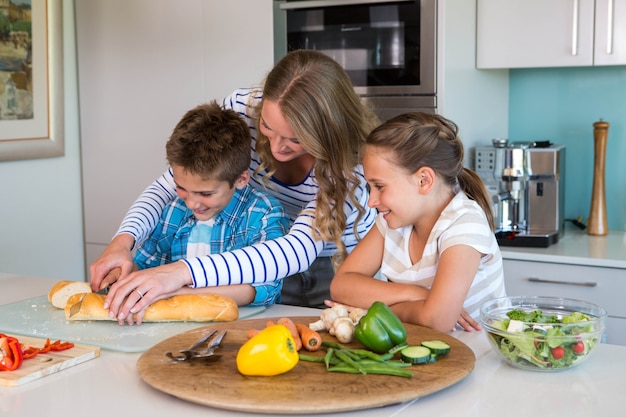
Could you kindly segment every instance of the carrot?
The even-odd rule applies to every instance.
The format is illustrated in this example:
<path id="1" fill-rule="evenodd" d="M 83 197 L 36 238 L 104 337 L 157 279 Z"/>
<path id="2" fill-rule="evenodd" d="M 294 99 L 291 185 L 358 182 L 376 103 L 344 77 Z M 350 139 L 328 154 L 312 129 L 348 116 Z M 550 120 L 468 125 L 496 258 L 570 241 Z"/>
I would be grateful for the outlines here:
<path id="1" fill-rule="evenodd" d="M 247 338 L 249 339 L 253 337 L 255 335 L 260 332 L 260 330 L 252 328 L 247 333 Z"/>
<path id="2" fill-rule="evenodd" d="M 302 347 L 302 341 L 298 331 L 295 324 L 291 319 L 284 317 L 277 320 L 277 324 L 284 325 L 290 332 L 295 342 L 296 348 L 299 351 Z"/>
<path id="3" fill-rule="evenodd" d="M 322 345 L 322 341 L 321 337 L 319 333 L 311 329 L 307 326 L 296 322 L 295 326 L 298 331 L 301 338 L 303 347 L 309 351 L 315 351 L 319 350 Z"/>
<path id="4" fill-rule="evenodd" d="M 276 324 L 275 323 L 273 320 L 267 320 L 266 323 L 266 327 L 268 327 Z"/>

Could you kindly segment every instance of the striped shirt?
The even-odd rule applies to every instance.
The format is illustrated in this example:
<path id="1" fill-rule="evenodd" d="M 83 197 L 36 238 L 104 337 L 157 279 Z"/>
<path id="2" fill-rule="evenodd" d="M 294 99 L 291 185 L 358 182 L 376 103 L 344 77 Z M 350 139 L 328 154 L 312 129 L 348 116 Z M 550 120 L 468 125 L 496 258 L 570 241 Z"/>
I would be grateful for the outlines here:
<path id="1" fill-rule="evenodd" d="M 460 190 L 442 212 L 431 232 L 423 251 L 422 259 L 412 265 L 408 251 L 408 246 L 413 226 L 390 229 L 382 216 L 377 217 L 376 224 L 384 239 L 384 251 L 381 272 L 386 279 L 392 282 L 418 285 L 431 289 L 438 267 L 440 256 L 446 249 L 456 245 L 468 245 L 482 254 L 479 266 L 464 303 L 464 309 L 476 320 L 479 316 L 480 305 L 489 299 L 505 296 L 502 259 L 498 244 L 482 209 L 475 201 L 469 198 Z"/>
<path id="2" fill-rule="evenodd" d="M 261 99 L 260 89 L 239 89 L 223 101 L 223 108 L 232 109 L 242 117 L 249 127 L 252 138 L 251 153 L 252 160 L 250 166 L 251 178 L 250 185 L 256 189 L 263 190 L 280 201 L 292 223 L 289 232 L 283 237 L 255 244 L 248 247 L 218 254 L 183 260 L 188 265 L 193 281 L 192 287 L 199 287 L 274 281 L 307 270 L 317 256 L 330 256 L 338 250 L 334 243 L 316 240 L 313 230 L 314 219 L 315 197 L 319 189 L 313 172 L 301 183 L 293 185 L 285 184 L 272 179 L 272 186 L 267 189 L 253 173 L 260 163 L 260 158 L 255 149 L 257 135 L 255 121 L 252 117 L 254 107 Z M 169 169 L 144 191 L 128 212 L 117 233 L 128 233 L 134 236 L 136 242 L 141 242 L 155 226 L 165 205 L 176 197 L 172 173 Z M 357 242 L 374 224 L 376 211 L 367 207 L 368 195 L 361 165 L 354 169 L 361 182 L 354 197 L 365 210 L 365 214 L 358 224 L 356 235 L 353 230 L 359 211 L 348 199 L 344 202 L 344 209 L 347 216 L 345 229 L 342 235 L 342 240 L 348 252 L 352 251 Z M 312 209 L 302 213 L 303 208 Z"/>
<path id="3" fill-rule="evenodd" d="M 240 248 L 259 242 L 274 239 L 285 234 L 289 226 L 287 216 L 277 200 L 246 185 L 243 189 L 237 189 L 228 205 L 213 218 L 210 238 L 206 240 L 212 254 Z M 140 244 L 134 257 L 134 261 L 140 269 L 154 267 L 186 258 L 191 233 L 198 223 L 192 212 L 181 198 L 177 198 L 166 206 L 152 234 Z M 276 280 L 271 282 L 255 284 L 256 295 L 251 305 L 269 305 L 278 301 L 282 287 L 282 280 Z"/>

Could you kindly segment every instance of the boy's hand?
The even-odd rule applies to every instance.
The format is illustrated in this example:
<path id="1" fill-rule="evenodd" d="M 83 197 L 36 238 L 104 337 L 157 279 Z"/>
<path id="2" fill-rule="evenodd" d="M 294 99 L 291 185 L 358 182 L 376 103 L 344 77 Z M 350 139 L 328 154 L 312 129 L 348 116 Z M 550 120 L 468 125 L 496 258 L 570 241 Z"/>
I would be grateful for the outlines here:
<path id="1" fill-rule="evenodd" d="M 133 261 L 131 251 L 134 244 L 134 239 L 131 235 L 125 234 L 121 234 L 115 237 L 96 261 L 90 265 L 90 284 L 93 291 L 96 292 L 110 285 L 117 280 L 129 274 L 133 268 Z M 120 268 L 121 273 L 113 273 L 109 275 L 115 268 Z"/>

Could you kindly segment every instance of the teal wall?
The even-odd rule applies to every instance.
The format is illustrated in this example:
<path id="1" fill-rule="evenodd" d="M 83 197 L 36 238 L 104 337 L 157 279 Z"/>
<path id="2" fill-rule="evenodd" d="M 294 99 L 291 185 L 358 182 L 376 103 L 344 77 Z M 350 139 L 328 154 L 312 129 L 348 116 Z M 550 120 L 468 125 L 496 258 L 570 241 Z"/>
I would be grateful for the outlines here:
<path id="1" fill-rule="evenodd" d="M 510 70 L 509 99 L 509 140 L 514 141 L 548 140 L 566 146 L 565 201 L 565 218 L 576 218 L 581 215 L 586 221 L 589 214 L 593 180 L 594 151 L 593 124 L 601 119 L 610 123 L 606 156 L 606 198 L 608 225 L 610 230 L 626 230 L 626 66 L 608 67 L 521 69 Z"/>

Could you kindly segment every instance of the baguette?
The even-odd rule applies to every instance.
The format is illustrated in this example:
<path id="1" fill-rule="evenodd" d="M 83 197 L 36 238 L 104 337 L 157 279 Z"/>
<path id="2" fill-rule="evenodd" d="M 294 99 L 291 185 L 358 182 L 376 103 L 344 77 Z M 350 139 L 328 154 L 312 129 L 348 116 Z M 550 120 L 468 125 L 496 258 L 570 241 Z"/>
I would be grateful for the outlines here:
<path id="1" fill-rule="evenodd" d="M 218 322 L 233 321 L 237 319 L 239 315 L 237 304 L 232 298 L 216 294 L 204 293 L 206 294 L 190 294 L 176 295 L 167 299 L 159 300 L 147 307 L 142 322 L 166 322 L 177 321 L 200 322 Z M 109 311 L 103 308 L 105 296 L 101 294 L 89 293 L 72 295 L 65 306 L 66 320 L 107 320 L 112 321 L 117 319 L 109 317 Z M 75 303 L 80 303 L 80 309 L 70 316 L 71 308 Z"/>
<path id="2" fill-rule="evenodd" d="M 49 302 L 55 307 L 60 309 L 64 309 L 68 300 L 72 295 L 92 292 L 89 283 L 82 281 L 63 280 L 56 283 L 49 292 L 48 297 Z"/>

